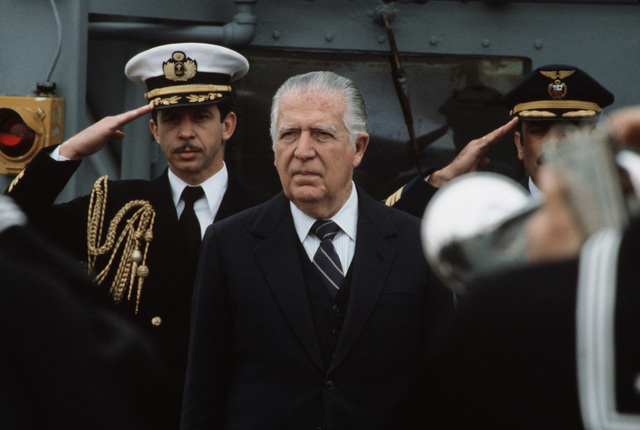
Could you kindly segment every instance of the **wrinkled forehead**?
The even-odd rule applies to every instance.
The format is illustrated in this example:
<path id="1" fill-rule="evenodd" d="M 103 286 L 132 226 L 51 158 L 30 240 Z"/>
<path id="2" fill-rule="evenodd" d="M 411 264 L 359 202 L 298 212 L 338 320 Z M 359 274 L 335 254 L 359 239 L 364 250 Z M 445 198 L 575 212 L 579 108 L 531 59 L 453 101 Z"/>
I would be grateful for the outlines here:
<path id="1" fill-rule="evenodd" d="M 330 127 L 339 128 L 344 127 L 345 107 L 344 96 L 341 100 L 337 95 L 328 94 L 317 91 L 297 91 L 284 94 L 278 105 L 278 116 L 277 127 L 280 128 L 284 126 L 299 125 L 322 127 Z"/>
<path id="2" fill-rule="evenodd" d="M 346 99 L 343 93 L 335 90 L 311 87 L 300 89 L 293 88 L 282 94 L 279 105 L 279 109 L 282 114 L 284 106 L 297 105 L 301 108 L 326 110 L 330 108 L 343 111 L 346 107 Z"/>

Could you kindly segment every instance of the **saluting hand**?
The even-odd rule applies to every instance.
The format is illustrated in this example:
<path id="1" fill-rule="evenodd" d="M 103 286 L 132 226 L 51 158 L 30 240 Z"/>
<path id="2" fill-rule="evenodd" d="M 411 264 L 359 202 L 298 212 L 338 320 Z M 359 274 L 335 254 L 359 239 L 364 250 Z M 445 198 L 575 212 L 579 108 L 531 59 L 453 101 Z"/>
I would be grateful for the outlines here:
<path id="1" fill-rule="evenodd" d="M 435 187 L 439 188 L 449 181 L 463 174 L 476 171 L 478 167 L 489 163 L 489 161 L 485 156 L 488 150 L 497 144 L 503 136 L 514 129 L 518 121 L 518 117 L 514 117 L 509 122 L 486 135 L 481 138 L 470 141 L 460 152 L 451 163 L 431 175 L 428 182 Z"/>
<path id="2" fill-rule="evenodd" d="M 114 116 L 108 116 L 104 118 L 63 142 L 59 151 L 60 155 L 72 160 L 79 160 L 97 152 L 105 146 L 111 139 L 122 139 L 125 135 L 120 129 L 125 125 L 134 120 L 152 111 L 153 105 L 149 104 Z"/>

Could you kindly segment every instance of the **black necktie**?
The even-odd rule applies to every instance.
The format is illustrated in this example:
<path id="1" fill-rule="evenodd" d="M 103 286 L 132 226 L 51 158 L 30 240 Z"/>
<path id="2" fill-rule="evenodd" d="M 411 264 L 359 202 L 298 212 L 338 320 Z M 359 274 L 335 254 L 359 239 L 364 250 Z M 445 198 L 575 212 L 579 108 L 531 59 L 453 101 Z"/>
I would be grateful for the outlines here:
<path id="1" fill-rule="evenodd" d="M 185 242 L 187 255 L 190 260 L 197 263 L 199 249 L 201 241 L 201 231 L 199 222 L 194 210 L 193 203 L 204 195 L 202 187 L 195 187 L 187 186 L 182 193 L 181 198 L 185 203 L 184 209 L 180 217 L 179 223 Z"/>
<path id="2" fill-rule="evenodd" d="M 340 231 L 340 227 L 334 222 L 330 220 L 318 220 L 312 225 L 311 232 L 317 236 L 321 241 L 320 245 L 314 257 L 314 264 L 323 276 L 322 277 L 332 297 L 335 297 L 342 283 L 344 276 L 340 261 L 333 245 L 332 241 L 336 234 Z"/>

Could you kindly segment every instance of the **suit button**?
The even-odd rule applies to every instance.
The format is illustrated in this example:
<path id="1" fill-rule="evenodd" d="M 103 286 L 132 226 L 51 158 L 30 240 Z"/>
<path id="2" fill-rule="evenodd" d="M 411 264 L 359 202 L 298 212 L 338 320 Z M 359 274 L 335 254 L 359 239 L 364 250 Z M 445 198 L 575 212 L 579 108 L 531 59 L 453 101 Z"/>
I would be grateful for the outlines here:
<path id="1" fill-rule="evenodd" d="M 156 316 L 151 319 L 151 323 L 152 325 L 157 327 L 161 325 L 162 324 L 162 320 L 160 316 Z"/>
<path id="2" fill-rule="evenodd" d="M 340 308 L 337 304 L 333 304 L 331 308 L 333 312 L 338 313 L 339 313 L 341 309 Z"/>
<path id="3" fill-rule="evenodd" d="M 332 329 L 331 333 L 335 336 L 339 336 L 341 332 L 340 330 L 336 329 Z"/>
<path id="4" fill-rule="evenodd" d="M 325 388 L 329 390 L 333 390 L 335 386 L 334 387 L 334 383 L 330 380 L 326 380 L 328 381 L 325 381 Z"/>

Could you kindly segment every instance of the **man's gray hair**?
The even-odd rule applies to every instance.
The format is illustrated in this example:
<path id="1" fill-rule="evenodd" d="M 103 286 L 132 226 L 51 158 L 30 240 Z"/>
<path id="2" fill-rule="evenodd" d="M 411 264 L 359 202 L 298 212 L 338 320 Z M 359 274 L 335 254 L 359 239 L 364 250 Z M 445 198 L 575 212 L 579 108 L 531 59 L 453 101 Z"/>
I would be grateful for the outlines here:
<path id="1" fill-rule="evenodd" d="M 343 121 L 349 133 L 349 145 L 354 145 L 359 135 L 366 132 L 367 126 L 367 119 L 365 103 L 359 90 L 351 80 L 329 71 L 315 71 L 304 74 L 296 75 L 290 78 L 278 89 L 273 98 L 271 110 L 271 117 L 270 132 L 274 150 L 276 141 L 276 130 L 279 104 L 283 95 L 296 92 L 319 91 L 327 94 L 344 95 L 346 102 L 346 107 Z"/>

